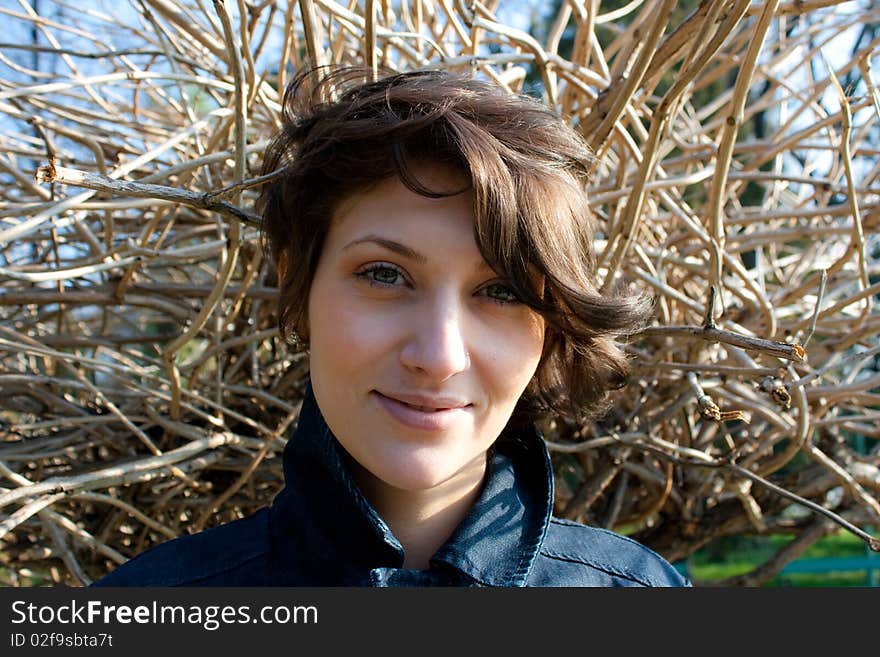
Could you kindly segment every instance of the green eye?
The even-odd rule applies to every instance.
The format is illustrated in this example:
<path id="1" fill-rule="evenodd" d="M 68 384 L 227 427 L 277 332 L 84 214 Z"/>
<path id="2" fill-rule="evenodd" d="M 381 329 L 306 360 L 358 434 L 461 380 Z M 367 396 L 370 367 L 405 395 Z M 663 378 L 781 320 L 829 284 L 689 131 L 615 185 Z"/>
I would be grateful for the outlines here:
<path id="1" fill-rule="evenodd" d="M 375 264 L 364 269 L 356 274 L 359 277 L 376 286 L 398 286 L 406 283 L 406 279 L 403 273 L 396 268 L 386 264 Z"/>
<path id="2" fill-rule="evenodd" d="M 401 277 L 400 273 L 393 269 L 386 267 L 380 267 L 370 271 L 372 279 L 378 282 L 386 284 L 395 284 Z"/>
<path id="3" fill-rule="evenodd" d="M 486 295 L 494 300 L 505 303 L 511 303 L 518 302 L 519 300 L 515 293 L 506 285 L 499 283 L 492 283 L 484 288 Z"/>

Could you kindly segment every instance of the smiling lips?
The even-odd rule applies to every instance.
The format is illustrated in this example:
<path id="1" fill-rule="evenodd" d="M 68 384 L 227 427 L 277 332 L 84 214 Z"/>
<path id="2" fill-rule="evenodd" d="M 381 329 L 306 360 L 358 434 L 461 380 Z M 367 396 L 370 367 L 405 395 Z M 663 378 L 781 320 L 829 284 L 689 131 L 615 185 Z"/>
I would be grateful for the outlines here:
<path id="1" fill-rule="evenodd" d="M 450 429 L 472 405 L 464 400 L 440 397 L 430 397 L 418 395 L 394 394 L 394 396 L 387 396 L 377 391 L 372 391 L 381 407 L 400 423 L 411 428 L 432 431 L 441 431 Z"/>

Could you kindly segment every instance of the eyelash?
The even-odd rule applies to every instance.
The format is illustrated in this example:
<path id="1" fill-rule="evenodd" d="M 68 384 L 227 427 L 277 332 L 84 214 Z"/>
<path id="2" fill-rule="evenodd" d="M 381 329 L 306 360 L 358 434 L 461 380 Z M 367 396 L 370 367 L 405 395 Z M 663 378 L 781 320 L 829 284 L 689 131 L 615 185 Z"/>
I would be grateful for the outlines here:
<path id="1" fill-rule="evenodd" d="M 387 270 L 395 272 L 399 276 L 409 285 L 407 278 L 403 271 L 398 267 L 389 263 L 372 263 L 355 272 L 356 277 L 365 281 L 370 285 L 382 289 L 397 287 L 397 284 L 386 282 L 376 280 L 373 276 L 376 272 Z M 513 297 L 510 299 L 500 299 L 491 296 L 485 295 L 488 300 L 503 306 L 520 304 L 521 302 L 513 291 L 506 285 L 498 281 L 494 281 L 484 285 L 481 289 L 481 293 L 494 286 L 501 287 L 508 292 Z"/>
<path id="2" fill-rule="evenodd" d="M 377 272 L 385 270 L 393 271 L 401 277 L 405 281 L 407 280 L 403 271 L 399 268 L 389 263 L 373 263 L 362 268 L 355 272 L 355 276 L 366 281 L 370 285 L 375 287 L 384 288 L 395 287 L 396 285 L 391 283 L 375 280 L 371 275 Z"/>

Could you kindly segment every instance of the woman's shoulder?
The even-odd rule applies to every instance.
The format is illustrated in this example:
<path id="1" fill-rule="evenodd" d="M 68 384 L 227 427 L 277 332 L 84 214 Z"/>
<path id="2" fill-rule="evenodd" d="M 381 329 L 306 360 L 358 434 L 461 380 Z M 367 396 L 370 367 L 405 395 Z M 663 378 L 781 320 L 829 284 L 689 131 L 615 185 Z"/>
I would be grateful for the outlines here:
<path id="1" fill-rule="evenodd" d="M 252 515 L 202 532 L 173 539 L 152 548 L 123 564 L 91 586 L 100 587 L 234 586 L 255 582 L 265 570 L 269 547 L 268 510 L 263 509 Z"/>
<path id="2" fill-rule="evenodd" d="M 553 517 L 550 522 L 538 556 L 532 570 L 529 584 L 537 586 L 643 586 L 656 587 L 689 586 L 690 582 L 684 577 L 666 560 L 654 551 L 632 539 L 608 530 Z"/>

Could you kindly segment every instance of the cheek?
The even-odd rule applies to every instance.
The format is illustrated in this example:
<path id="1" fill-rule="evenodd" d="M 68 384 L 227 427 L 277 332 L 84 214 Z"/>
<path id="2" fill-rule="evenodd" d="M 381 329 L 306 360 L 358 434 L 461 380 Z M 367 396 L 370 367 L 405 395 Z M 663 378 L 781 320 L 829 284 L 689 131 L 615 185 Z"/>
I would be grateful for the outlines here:
<path id="1" fill-rule="evenodd" d="M 308 306 L 309 312 L 310 344 L 313 360 L 318 364 L 332 364 L 333 369 L 339 371 L 347 370 L 364 372 L 364 364 L 375 363 L 379 356 L 392 348 L 397 323 L 387 314 L 368 310 L 358 297 L 342 286 L 318 282 L 311 290 Z"/>
<path id="2" fill-rule="evenodd" d="M 523 368 L 527 373 L 526 378 L 531 379 L 541 358 L 544 346 L 546 326 L 545 319 L 531 309 L 528 314 L 528 319 L 525 326 L 518 336 L 520 344 L 518 350 L 523 362 Z"/>
<path id="3" fill-rule="evenodd" d="M 492 336 L 490 356 L 488 364 L 495 387 L 507 401 L 518 399 L 530 382 L 536 371 L 542 355 L 544 336 L 544 322 L 539 316 L 532 314 L 528 319 L 511 326 L 499 334 Z"/>

